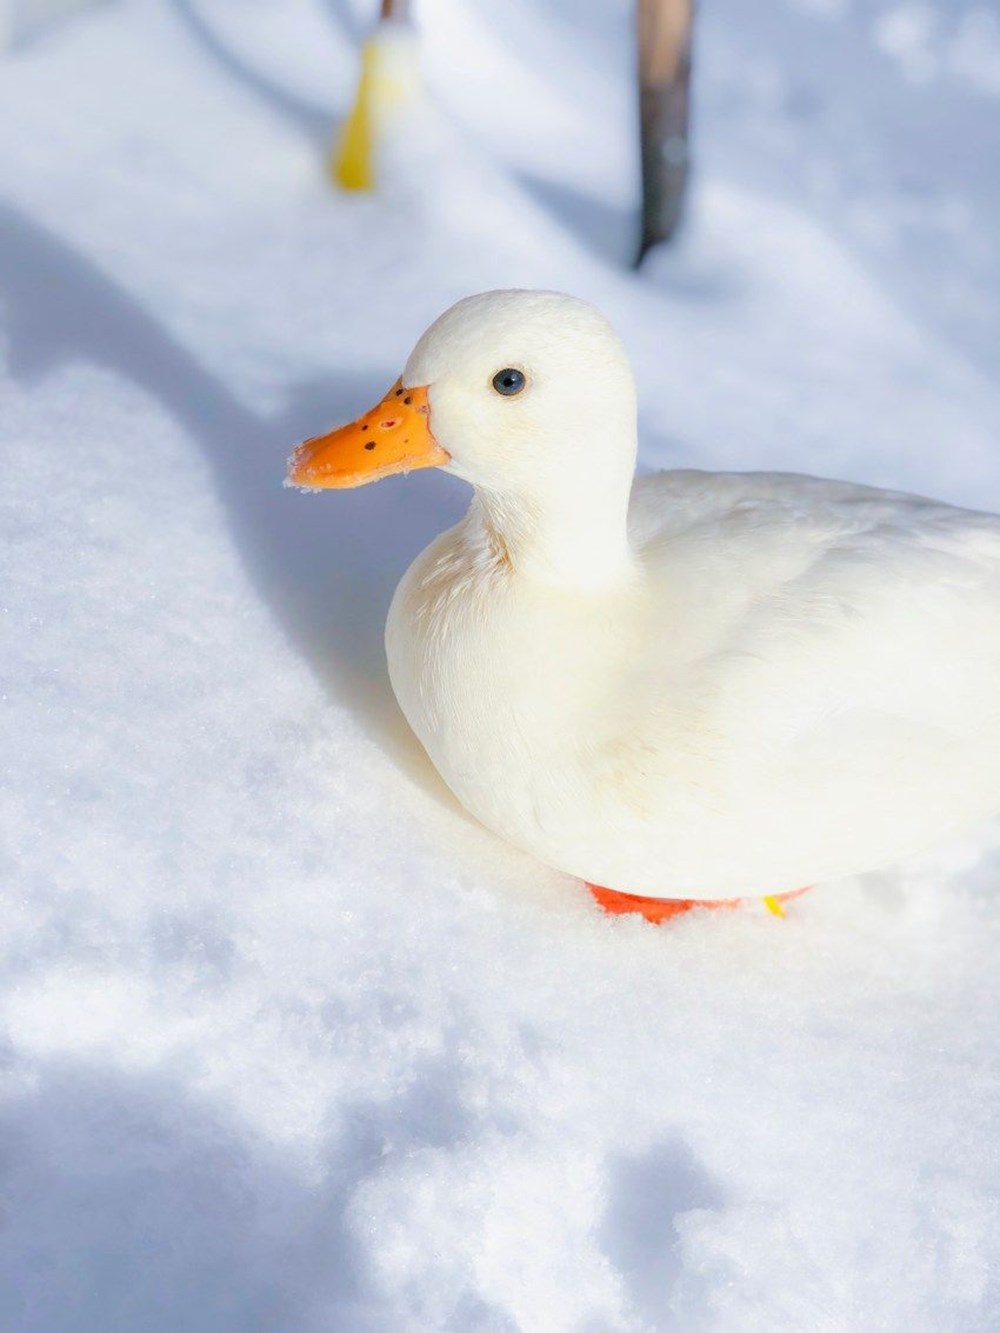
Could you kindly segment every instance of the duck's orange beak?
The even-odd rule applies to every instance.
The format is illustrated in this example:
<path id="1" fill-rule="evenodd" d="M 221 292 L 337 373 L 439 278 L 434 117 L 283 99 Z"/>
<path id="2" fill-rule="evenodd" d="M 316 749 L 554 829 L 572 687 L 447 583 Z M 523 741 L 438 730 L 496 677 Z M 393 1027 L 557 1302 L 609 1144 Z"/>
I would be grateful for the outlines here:
<path id="1" fill-rule="evenodd" d="M 431 432 L 427 386 L 405 388 L 398 379 L 381 402 L 354 422 L 304 442 L 294 452 L 289 460 L 288 481 L 297 486 L 329 488 L 352 488 L 395 474 L 448 463 L 450 455 L 438 445 Z"/>

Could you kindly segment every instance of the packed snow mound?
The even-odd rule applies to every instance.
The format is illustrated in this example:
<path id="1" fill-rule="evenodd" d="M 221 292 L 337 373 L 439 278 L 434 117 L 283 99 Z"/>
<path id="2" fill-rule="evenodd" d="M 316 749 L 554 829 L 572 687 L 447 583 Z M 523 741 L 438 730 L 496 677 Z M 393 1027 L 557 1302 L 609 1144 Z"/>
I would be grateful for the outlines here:
<path id="1" fill-rule="evenodd" d="M 364 16 L 314 0 L 135 0 L 81 14 L 4 59 L 0 84 L 0 431 L 3 437 L 4 709 L 0 1325 L 13 1330 L 646 1329 L 987 1329 L 1000 1323 L 997 1093 L 1000 1041 L 1000 829 L 988 828 L 917 863 L 806 895 L 778 922 L 763 911 L 693 915 L 663 930 L 601 916 L 579 884 L 533 863 L 467 820 L 438 781 L 395 710 L 380 641 L 391 591 L 410 559 L 465 507 L 463 488 L 429 472 L 340 496 L 300 497 L 280 485 L 291 445 L 365 408 L 393 381 L 423 326 L 460 295 L 502 285 L 560 287 L 599 303 L 626 339 L 640 382 L 644 465 L 791 469 L 850 477 L 1000 510 L 1000 333 L 996 92 L 984 37 L 996 7 L 918 6 L 947 37 L 947 57 L 913 31 L 917 6 L 769 0 L 757 14 L 729 0 L 707 12 L 699 36 L 699 175 L 686 238 L 637 277 L 624 267 L 632 202 L 630 20 L 621 6 L 510 3 L 500 25 L 486 0 L 427 0 L 422 12 L 433 106 L 384 198 L 337 196 L 322 174 L 332 126 L 347 107 Z"/>

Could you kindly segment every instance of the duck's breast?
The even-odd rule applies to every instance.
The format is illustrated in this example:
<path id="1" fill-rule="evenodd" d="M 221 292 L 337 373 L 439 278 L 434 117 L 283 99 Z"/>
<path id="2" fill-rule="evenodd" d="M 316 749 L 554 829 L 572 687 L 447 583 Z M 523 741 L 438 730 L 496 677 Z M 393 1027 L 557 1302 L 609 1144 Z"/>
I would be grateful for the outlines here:
<path id="1" fill-rule="evenodd" d="M 387 624 L 386 642 L 390 676 L 399 705 L 442 776 L 468 810 L 504 836 L 544 856 L 542 845 L 569 810 L 573 819 L 584 819 L 591 761 L 622 729 L 631 704 L 629 680 L 644 657 L 640 644 L 648 607 L 637 585 L 587 591 L 553 590 L 520 578 L 501 554 L 483 545 L 475 530 L 461 523 L 430 546 L 408 571 L 394 597 Z"/>

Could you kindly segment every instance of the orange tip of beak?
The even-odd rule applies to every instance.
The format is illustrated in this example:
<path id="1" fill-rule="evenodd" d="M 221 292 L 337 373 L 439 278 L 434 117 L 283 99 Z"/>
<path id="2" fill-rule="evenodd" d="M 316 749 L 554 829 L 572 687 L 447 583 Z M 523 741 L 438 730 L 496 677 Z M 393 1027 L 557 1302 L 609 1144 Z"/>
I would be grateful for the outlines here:
<path id="1" fill-rule="evenodd" d="M 288 483 L 307 488 L 353 488 L 392 475 L 427 467 L 440 466 L 450 461 L 450 455 L 438 445 L 431 432 L 427 385 L 406 389 L 398 379 L 379 403 L 352 423 L 306 441 L 295 449 L 289 461 Z"/>

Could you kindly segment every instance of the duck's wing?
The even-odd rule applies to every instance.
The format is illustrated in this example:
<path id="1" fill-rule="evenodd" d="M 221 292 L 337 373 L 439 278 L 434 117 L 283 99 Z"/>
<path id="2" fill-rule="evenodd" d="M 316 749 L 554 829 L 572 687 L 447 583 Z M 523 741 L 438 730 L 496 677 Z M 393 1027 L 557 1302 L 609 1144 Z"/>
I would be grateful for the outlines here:
<path id="1" fill-rule="evenodd" d="M 632 510 L 633 542 L 648 574 L 654 605 L 645 674 L 629 743 L 646 776 L 648 800 L 680 773 L 717 783 L 716 797 L 763 788 L 786 794 L 805 781 L 834 802 L 842 789 L 875 791 L 895 775 L 916 774 L 923 791 L 935 766 L 933 782 L 981 782 L 1000 750 L 1000 519 L 910 496 L 803 477 L 765 474 L 668 473 L 639 482 Z"/>
<path id="2" fill-rule="evenodd" d="M 896 635 L 925 637 L 929 626 L 973 632 L 980 651 L 989 651 L 993 640 L 983 631 L 1000 623 L 1000 518 L 905 494 L 796 475 L 675 472 L 645 478 L 636 485 L 630 517 L 631 538 L 653 591 L 656 626 L 668 662 L 675 650 L 687 661 L 726 652 L 766 653 L 769 644 L 787 650 L 797 643 L 806 651 L 839 632 L 855 651 L 893 650 Z"/>

